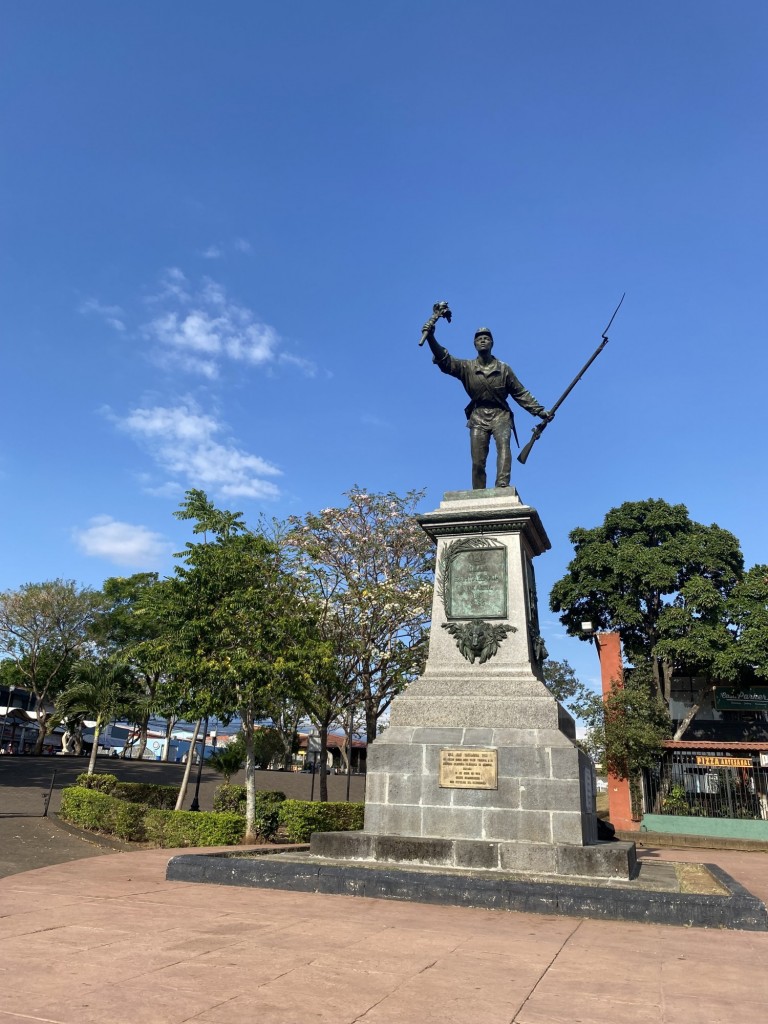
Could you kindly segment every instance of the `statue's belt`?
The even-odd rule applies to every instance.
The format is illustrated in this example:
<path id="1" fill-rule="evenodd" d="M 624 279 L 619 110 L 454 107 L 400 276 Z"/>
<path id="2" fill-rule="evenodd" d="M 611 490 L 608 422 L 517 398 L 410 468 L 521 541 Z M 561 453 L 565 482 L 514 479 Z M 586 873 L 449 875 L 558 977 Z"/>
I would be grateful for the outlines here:
<path id="1" fill-rule="evenodd" d="M 472 412 L 477 408 L 494 410 L 495 411 L 508 413 L 510 420 L 511 430 L 518 448 L 520 447 L 514 416 L 511 409 L 507 403 L 500 404 L 497 402 L 486 402 L 472 400 L 465 408 L 465 416 L 469 422 Z"/>

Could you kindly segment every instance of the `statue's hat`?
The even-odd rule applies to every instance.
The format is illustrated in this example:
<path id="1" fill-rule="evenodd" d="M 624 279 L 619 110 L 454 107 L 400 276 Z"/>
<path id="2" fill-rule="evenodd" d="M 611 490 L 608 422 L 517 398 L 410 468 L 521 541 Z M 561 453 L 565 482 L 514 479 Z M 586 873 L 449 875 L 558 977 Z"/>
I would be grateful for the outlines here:
<path id="1" fill-rule="evenodd" d="M 489 336 L 493 342 L 493 336 L 490 328 L 486 327 L 481 327 L 476 330 L 474 337 L 476 339 L 478 336 L 485 335 Z"/>

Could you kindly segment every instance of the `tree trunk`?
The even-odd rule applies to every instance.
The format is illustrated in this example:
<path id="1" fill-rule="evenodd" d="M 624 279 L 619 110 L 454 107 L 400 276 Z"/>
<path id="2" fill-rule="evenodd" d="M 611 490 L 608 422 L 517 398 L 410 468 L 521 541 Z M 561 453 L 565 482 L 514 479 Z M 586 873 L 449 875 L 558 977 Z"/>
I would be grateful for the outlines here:
<path id="1" fill-rule="evenodd" d="M 177 720 L 175 717 L 171 717 L 166 721 L 165 744 L 162 759 L 163 762 L 168 762 L 170 755 L 170 748 L 172 732 Z"/>
<path id="2" fill-rule="evenodd" d="M 290 734 L 278 729 L 278 735 L 283 747 L 283 765 L 284 769 L 288 770 L 291 764 L 294 739 L 295 734 Z"/>
<path id="3" fill-rule="evenodd" d="M 38 733 L 33 751 L 35 756 L 41 756 L 42 750 L 47 732 L 46 726 L 49 717 L 45 711 L 41 700 L 38 700 L 38 704 L 36 708 L 38 727 Z"/>
<path id="4" fill-rule="evenodd" d="M 662 667 L 663 693 L 663 698 L 668 707 L 671 700 L 672 677 L 674 668 L 673 664 L 666 660 L 662 660 Z"/>
<path id="5" fill-rule="evenodd" d="M 673 737 L 675 741 L 680 740 L 688 729 L 695 717 L 699 712 L 704 704 L 715 691 L 714 683 L 700 693 L 698 702 L 693 705 L 679 725 Z"/>
<path id="6" fill-rule="evenodd" d="M 327 754 L 328 724 L 328 720 L 323 720 L 320 725 L 319 731 L 320 735 L 320 751 L 319 755 L 320 759 L 320 776 L 319 797 L 321 802 L 328 802 L 327 767 Z"/>
<path id="7" fill-rule="evenodd" d="M 91 753 L 87 770 L 87 775 L 93 775 L 95 771 L 96 761 L 97 756 L 98 742 L 102 727 L 102 722 L 100 717 L 97 717 L 94 729 L 94 733 Z"/>
<path id="8" fill-rule="evenodd" d="M 192 739 L 186 761 L 185 768 L 175 808 L 175 810 L 182 810 L 188 786 L 198 734 L 202 723 L 202 718 L 196 723 Z"/>
<path id="9" fill-rule="evenodd" d="M 139 728 L 139 738 L 136 752 L 134 756 L 138 759 L 142 759 L 147 746 L 148 738 L 148 733 L 149 713 L 143 715 L 140 721 L 135 723 Z"/>
<path id="10" fill-rule="evenodd" d="M 664 685 L 662 675 L 661 664 L 660 659 L 653 657 L 651 661 L 652 672 L 654 681 L 656 687 L 657 695 L 661 700 L 665 700 L 664 693 Z"/>
<path id="11" fill-rule="evenodd" d="M 242 718 L 242 726 L 244 735 L 246 752 L 245 771 L 246 799 L 246 821 L 244 841 L 252 844 L 258 840 L 254 830 L 255 822 L 255 764 L 254 741 L 254 718 L 250 709 Z"/>
<path id="12" fill-rule="evenodd" d="M 340 750 L 342 772 L 345 774 L 348 772 L 350 766 L 351 748 L 351 737 L 345 732 L 345 740 L 343 746 L 339 748 Z"/>
<path id="13" fill-rule="evenodd" d="M 365 712 L 366 738 L 368 745 L 376 738 L 377 720 L 376 709 L 371 706 L 366 701 Z"/>

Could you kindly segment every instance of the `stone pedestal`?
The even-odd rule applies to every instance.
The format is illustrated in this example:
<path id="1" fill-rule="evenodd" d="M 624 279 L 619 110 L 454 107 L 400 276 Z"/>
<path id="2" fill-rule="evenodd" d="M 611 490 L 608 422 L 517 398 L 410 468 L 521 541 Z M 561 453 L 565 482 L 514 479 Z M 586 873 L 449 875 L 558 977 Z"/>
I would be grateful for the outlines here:
<path id="1" fill-rule="evenodd" d="M 598 843 L 592 763 L 574 744 L 575 724 L 542 682 L 541 661 L 546 655 L 539 633 L 533 558 L 551 547 L 536 510 L 522 503 L 514 488 L 448 492 L 437 510 L 420 518 L 421 525 L 437 544 L 437 562 L 429 653 L 424 675 L 393 701 L 389 728 L 368 747 L 364 833 L 319 834 L 312 837 L 312 853 L 325 856 L 537 873 L 628 877 L 634 868 L 634 844 Z"/>

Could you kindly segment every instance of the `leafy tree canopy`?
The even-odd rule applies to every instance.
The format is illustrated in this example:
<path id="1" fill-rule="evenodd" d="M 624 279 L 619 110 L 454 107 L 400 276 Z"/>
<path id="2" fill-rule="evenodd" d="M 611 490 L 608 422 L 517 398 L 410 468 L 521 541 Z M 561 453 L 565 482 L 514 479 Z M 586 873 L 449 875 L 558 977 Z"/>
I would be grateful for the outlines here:
<path id="1" fill-rule="evenodd" d="M 415 510 L 424 493 L 412 491 L 403 496 L 393 493 L 371 493 L 357 486 L 346 493 L 348 504 L 341 508 L 327 508 L 318 513 L 290 519 L 288 541 L 297 553 L 299 572 L 311 580 L 319 593 L 321 605 L 320 628 L 334 650 L 338 682 L 352 700 L 364 705 L 368 737 L 375 738 L 378 721 L 398 692 L 421 671 L 425 659 L 432 593 L 434 555 L 431 543 L 415 519 Z"/>
<path id="2" fill-rule="evenodd" d="M 723 664 L 722 651 L 730 642 L 724 623 L 725 603 L 743 573 L 743 558 L 737 538 L 717 525 L 704 526 L 691 520 L 684 504 L 672 505 L 658 498 L 639 502 L 627 502 L 609 511 L 602 525 L 592 529 L 577 528 L 569 535 L 576 552 L 565 576 L 554 585 L 549 602 L 570 634 L 585 638 L 580 623 L 590 621 L 595 629 L 620 630 L 629 661 L 651 665 L 658 692 L 668 700 L 672 671 L 675 664 L 704 666 L 713 670 Z"/>
<path id="3" fill-rule="evenodd" d="M 647 669 L 626 672 L 623 686 L 614 683 L 609 693 L 593 705 L 586 719 L 588 727 L 587 738 L 591 754 L 602 757 L 604 769 L 621 778 L 636 779 L 641 771 L 657 762 L 663 748 L 663 741 L 670 737 L 671 724 L 666 703 L 653 690 L 646 675 Z"/>
<path id="4" fill-rule="evenodd" d="M 263 534 L 248 532 L 240 514 L 216 509 L 202 491 L 189 491 L 176 517 L 194 522 L 193 533 L 204 535 L 204 542 L 188 542 L 172 577 L 147 591 L 147 606 L 160 624 L 160 635 L 150 644 L 165 669 L 176 681 L 185 716 L 215 714 L 225 720 L 236 714 L 241 718 L 246 746 L 246 831 L 250 836 L 255 818 L 254 753 L 254 727 L 272 701 L 285 691 L 295 694 L 308 691 L 330 660 L 328 648 L 317 634 L 318 609 L 310 589 L 288 569 L 281 546 Z"/>
<path id="5" fill-rule="evenodd" d="M 546 659 L 543 665 L 544 683 L 560 704 L 564 706 L 571 714 L 580 719 L 588 719 L 594 710 L 595 702 L 601 703 L 601 696 L 589 688 L 579 680 L 573 668 L 567 660 L 559 661 L 552 659 Z"/>
<path id="6" fill-rule="evenodd" d="M 749 680 L 751 674 L 755 682 L 765 682 L 768 678 L 768 565 L 758 564 L 751 568 L 734 588 L 729 597 L 727 611 L 736 633 L 736 641 L 729 653 L 732 663 L 731 674 Z"/>
<path id="7" fill-rule="evenodd" d="M 50 716 L 49 704 L 67 683 L 73 663 L 87 649 L 89 627 L 102 601 L 101 595 L 91 589 L 79 587 L 75 582 L 58 579 L 41 583 L 27 583 L 17 590 L 0 593 L 0 657 L 12 658 L 24 685 L 34 695 L 40 728 L 35 753 L 41 752 Z"/>

